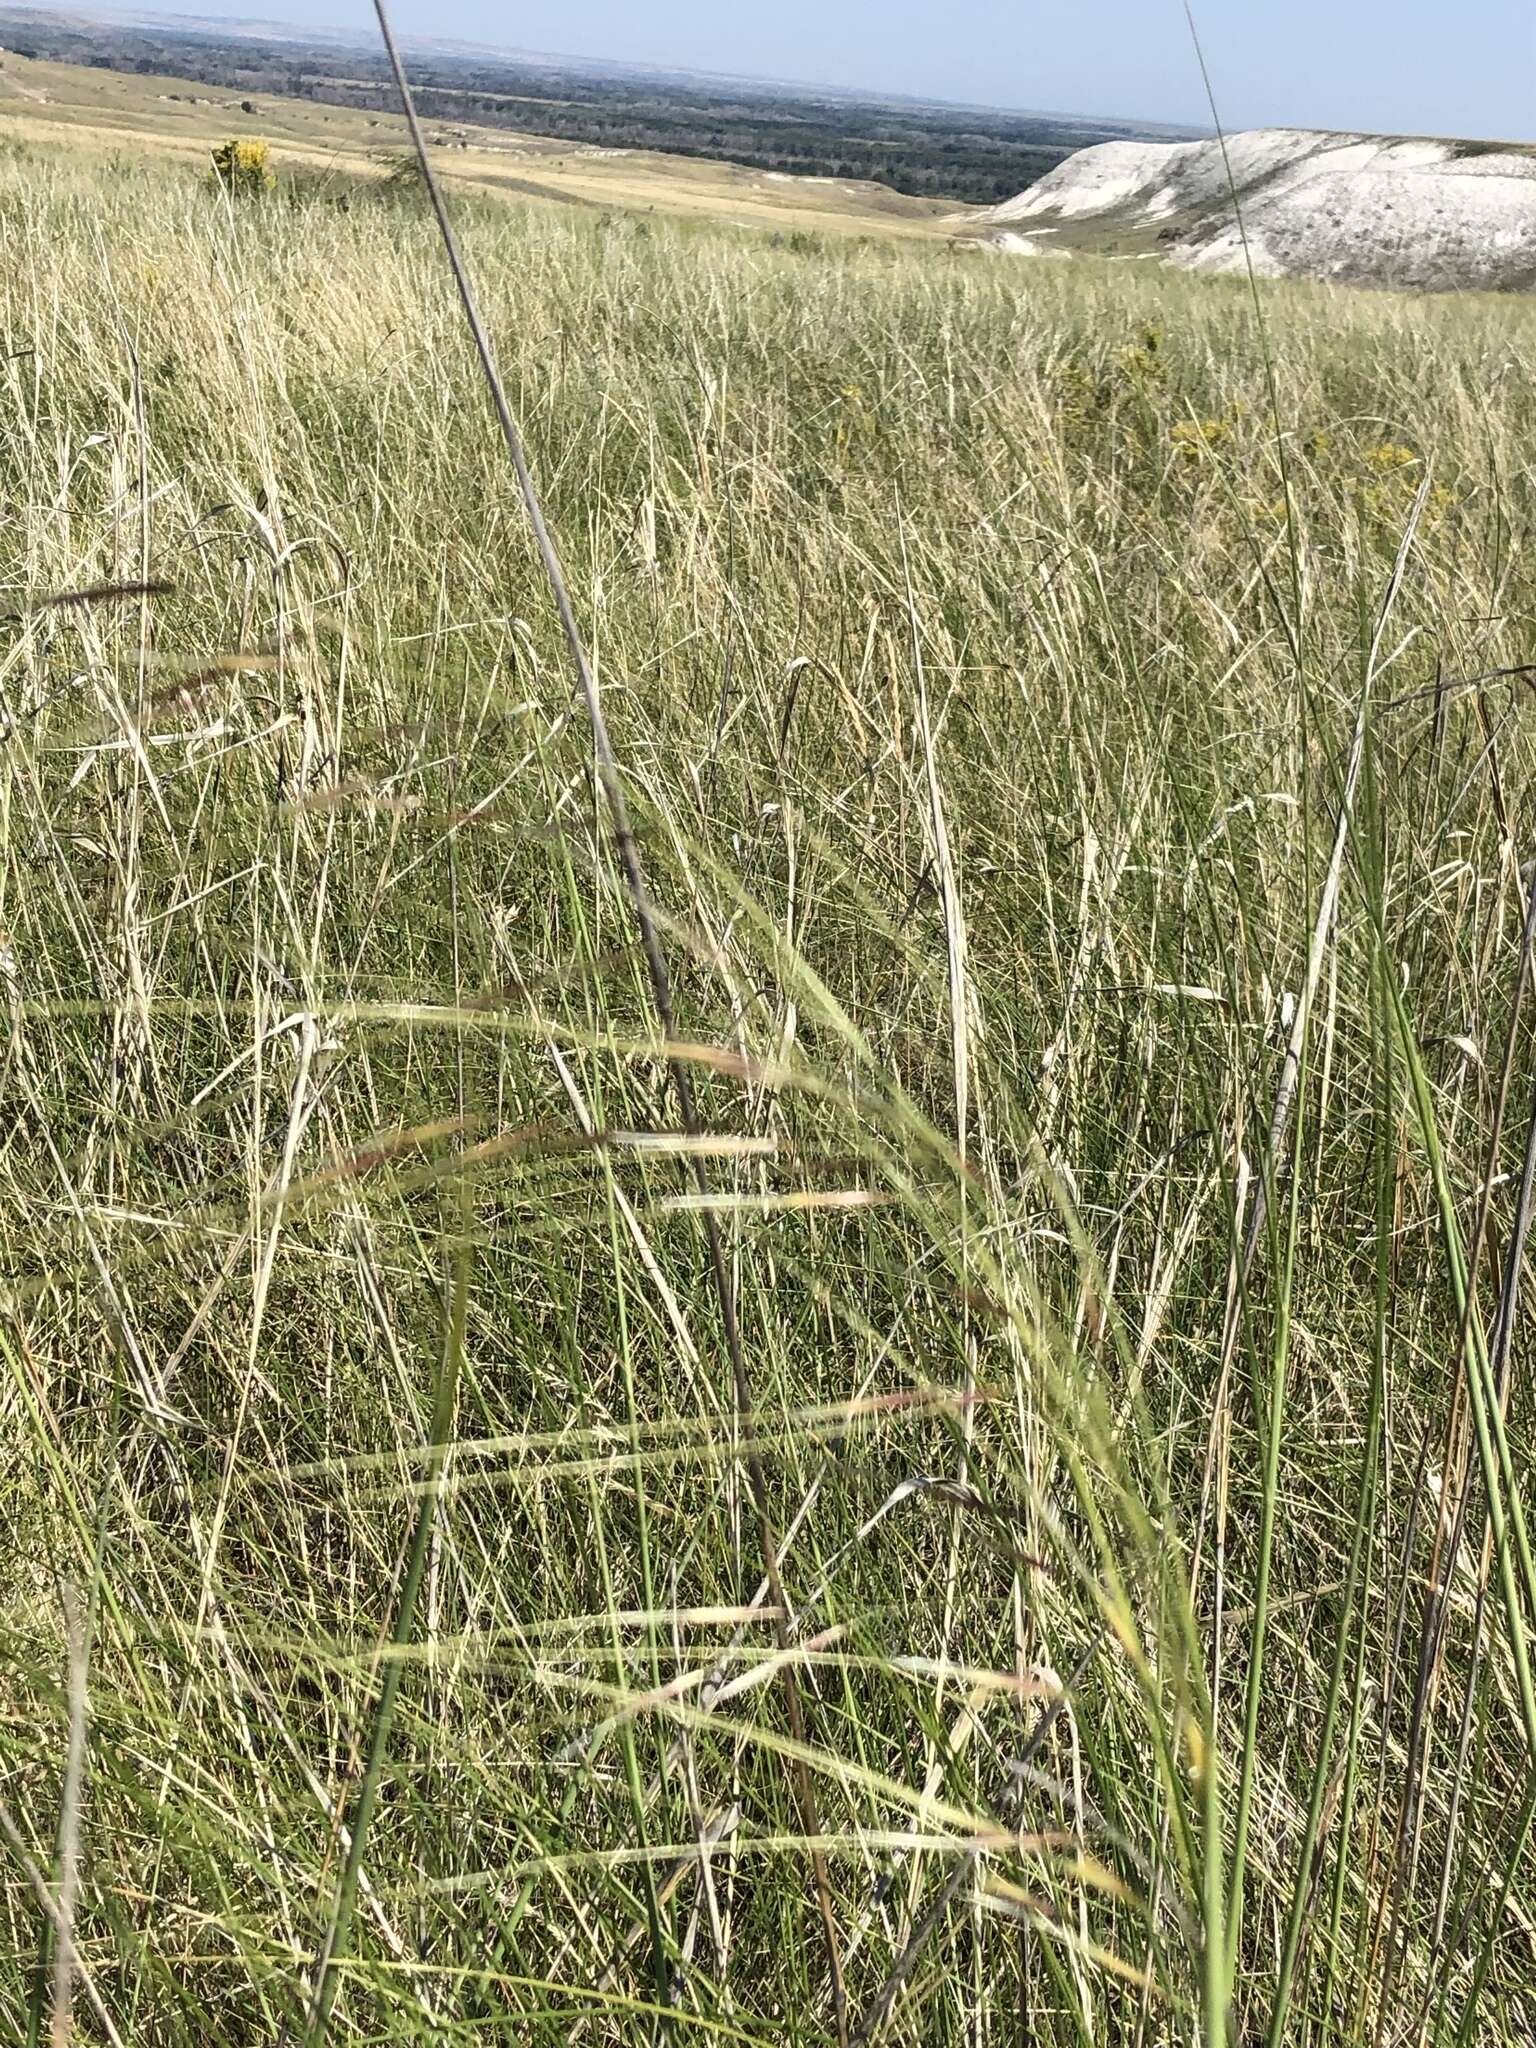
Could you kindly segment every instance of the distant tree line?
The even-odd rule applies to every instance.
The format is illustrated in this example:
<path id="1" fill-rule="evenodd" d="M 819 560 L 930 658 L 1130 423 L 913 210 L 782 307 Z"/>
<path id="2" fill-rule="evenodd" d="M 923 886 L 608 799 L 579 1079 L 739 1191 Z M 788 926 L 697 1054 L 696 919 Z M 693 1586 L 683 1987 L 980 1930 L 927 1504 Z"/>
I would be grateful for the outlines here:
<path id="1" fill-rule="evenodd" d="M 909 196 L 987 204 L 1012 196 L 1045 174 L 1074 150 L 1111 132 L 1098 123 L 796 93 L 790 89 L 725 87 L 505 60 L 416 58 L 413 68 L 423 112 L 432 122 L 474 122 L 586 145 L 651 150 L 789 173 L 874 182 Z M 21 54 L 143 74 L 170 74 L 245 94 L 283 95 L 371 111 L 393 110 L 394 94 L 381 57 L 365 48 L 335 50 L 294 40 L 260 44 L 206 32 L 166 32 L 150 26 L 95 22 L 88 31 L 63 19 L 8 15 L 0 8 L 0 38 Z"/>

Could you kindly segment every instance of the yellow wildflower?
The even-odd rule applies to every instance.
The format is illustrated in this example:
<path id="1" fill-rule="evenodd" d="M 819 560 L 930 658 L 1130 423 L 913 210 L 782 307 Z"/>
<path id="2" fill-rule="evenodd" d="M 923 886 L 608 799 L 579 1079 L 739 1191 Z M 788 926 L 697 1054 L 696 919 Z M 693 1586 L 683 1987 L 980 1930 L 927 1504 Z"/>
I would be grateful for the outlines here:
<path id="1" fill-rule="evenodd" d="M 1176 455 L 1186 461 L 1199 460 L 1206 452 L 1225 446 L 1232 438 L 1231 420 L 1220 417 L 1207 417 L 1183 420 L 1175 423 L 1169 430 L 1169 438 Z"/>
<path id="2" fill-rule="evenodd" d="M 1388 442 L 1382 442 L 1367 446 L 1363 451 L 1363 457 L 1368 466 L 1379 473 L 1386 475 L 1417 464 L 1421 460 L 1414 450 L 1404 445 Z"/>

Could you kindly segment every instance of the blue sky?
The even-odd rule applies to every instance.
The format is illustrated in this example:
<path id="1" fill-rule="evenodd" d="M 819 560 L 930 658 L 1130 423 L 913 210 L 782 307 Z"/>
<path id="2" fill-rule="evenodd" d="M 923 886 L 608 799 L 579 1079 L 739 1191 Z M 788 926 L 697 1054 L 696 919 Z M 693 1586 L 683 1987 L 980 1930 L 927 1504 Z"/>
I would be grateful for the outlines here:
<path id="1" fill-rule="evenodd" d="M 1011 106 L 1189 121 L 1208 118 L 1181 0 L 755 0 L 456 0 L 391 0 L 397 29 L 521 48 L 807 80 Z M 1230 126 L 1303 124 L 1536 140 L 1536 0 L 1196 0 L 1196 19 L 1207 51 L 1222 119 Z M 186 0 L 186 11 L 223 17 L 263 14 L 318 25 L 349 26 L 373 20 L 363 0 Z"/>

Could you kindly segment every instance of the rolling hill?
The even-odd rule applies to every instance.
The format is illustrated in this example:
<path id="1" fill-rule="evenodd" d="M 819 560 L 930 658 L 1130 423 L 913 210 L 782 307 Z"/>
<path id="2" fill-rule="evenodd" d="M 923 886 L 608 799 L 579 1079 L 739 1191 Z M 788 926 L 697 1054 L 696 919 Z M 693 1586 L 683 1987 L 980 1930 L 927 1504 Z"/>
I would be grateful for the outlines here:
<path id="1" fill-rule="evenodd" d="M 785 233 L 950 238 L 952 203 L 903 195 L 874 182 L 794 175 L 648 150 L 605 148 L 463 120 L 441 118 L 427 109 L 427 127 L 441 173 L 454 188 L 484 195 L 727 223 Z M 176 75 L 132 73 L 32 58 L 0 45 L 0 137 L 22 147 L 166 158 L 208 165 L 210 148 L 232 134 L 254 134 L 269 142 L 279 176 L 329 180 L 339 185 L 389 176 L 408 144 L 400 114 L 342 107 L 272 92 L 243 92 Z"/>
<path id="2" fill-rule="evenodd" d="M 1129 258 L 1154 256 L 1193 270 L 1236 271 L 1250 259 L 1257 273 L 1426 290 L 1526 290 L 1536 286 L 1536 149 L 1525 146 L 1281 128 L 1240 133 L 1229 138 L 1180 143 L 1110 142 L 1082 150 L 1017 198 L 987 210 L 966 226 L 1000 249 L 1022 254 L 1093 252 Z"/>

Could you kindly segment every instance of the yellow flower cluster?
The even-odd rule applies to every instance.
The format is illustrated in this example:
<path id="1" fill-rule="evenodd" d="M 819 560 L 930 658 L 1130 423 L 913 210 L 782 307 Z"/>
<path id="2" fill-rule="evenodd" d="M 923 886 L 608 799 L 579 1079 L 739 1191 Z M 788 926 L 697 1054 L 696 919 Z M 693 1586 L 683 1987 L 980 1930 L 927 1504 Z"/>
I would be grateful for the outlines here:
<path id="1" fill-rule="evenodd" d="M 231 138 L 213 150 L 214 176 L 225 189 L 238 196 L 258 196 L 271 190 L 277 183 L 270 164 L 270 152 L 267 142 L 257 138 Z"/>
<path id="2" fill-rule="evenodd" d="M 1160 326 L 1149 322 L 1142 330 L 1137 341 L 1119 349 L 1115 360 L 1121 371 L 1134 382 L 1157 385 L 1166 381 L 1166 370 L 1160 354 L 1166 331 Z"/>
<path id="3" fill-rule="evenodd" d="M 1169 439 L 1176 456 L 1187 461 L 1199 460 L 1202 456 L 1229 443 L 1232 437 L 1232 423 L 1230 417 L 1204 417 L 1178 421 L 1169 428 Z"/>
<path id="4" fill-rule="evenodd" d="M 1388 475 L 1400 470 L 1417 465 L 1421 459 L 1414 450 L 1404 445 L 1388 442 L 1370 444 L 1363 451 L 1363 459 L 1370 468 L 1383 475 Z"/>
<path id="5" fill-rule="evenodd" d="M 1401 523 L 1413 495 L 1396 487 L 1391 477 L 1366 485 L 1361 495 L 1362 507 L 1370 516 L 1391 522 L 1395 526 Z M 1445 485 L 1435 485 L 1428 494 L 1421 517 L 1421 527 L 1426 530 L 1431 529 L 1443 519 L 1456 503 L 1455 493 Z"/>

